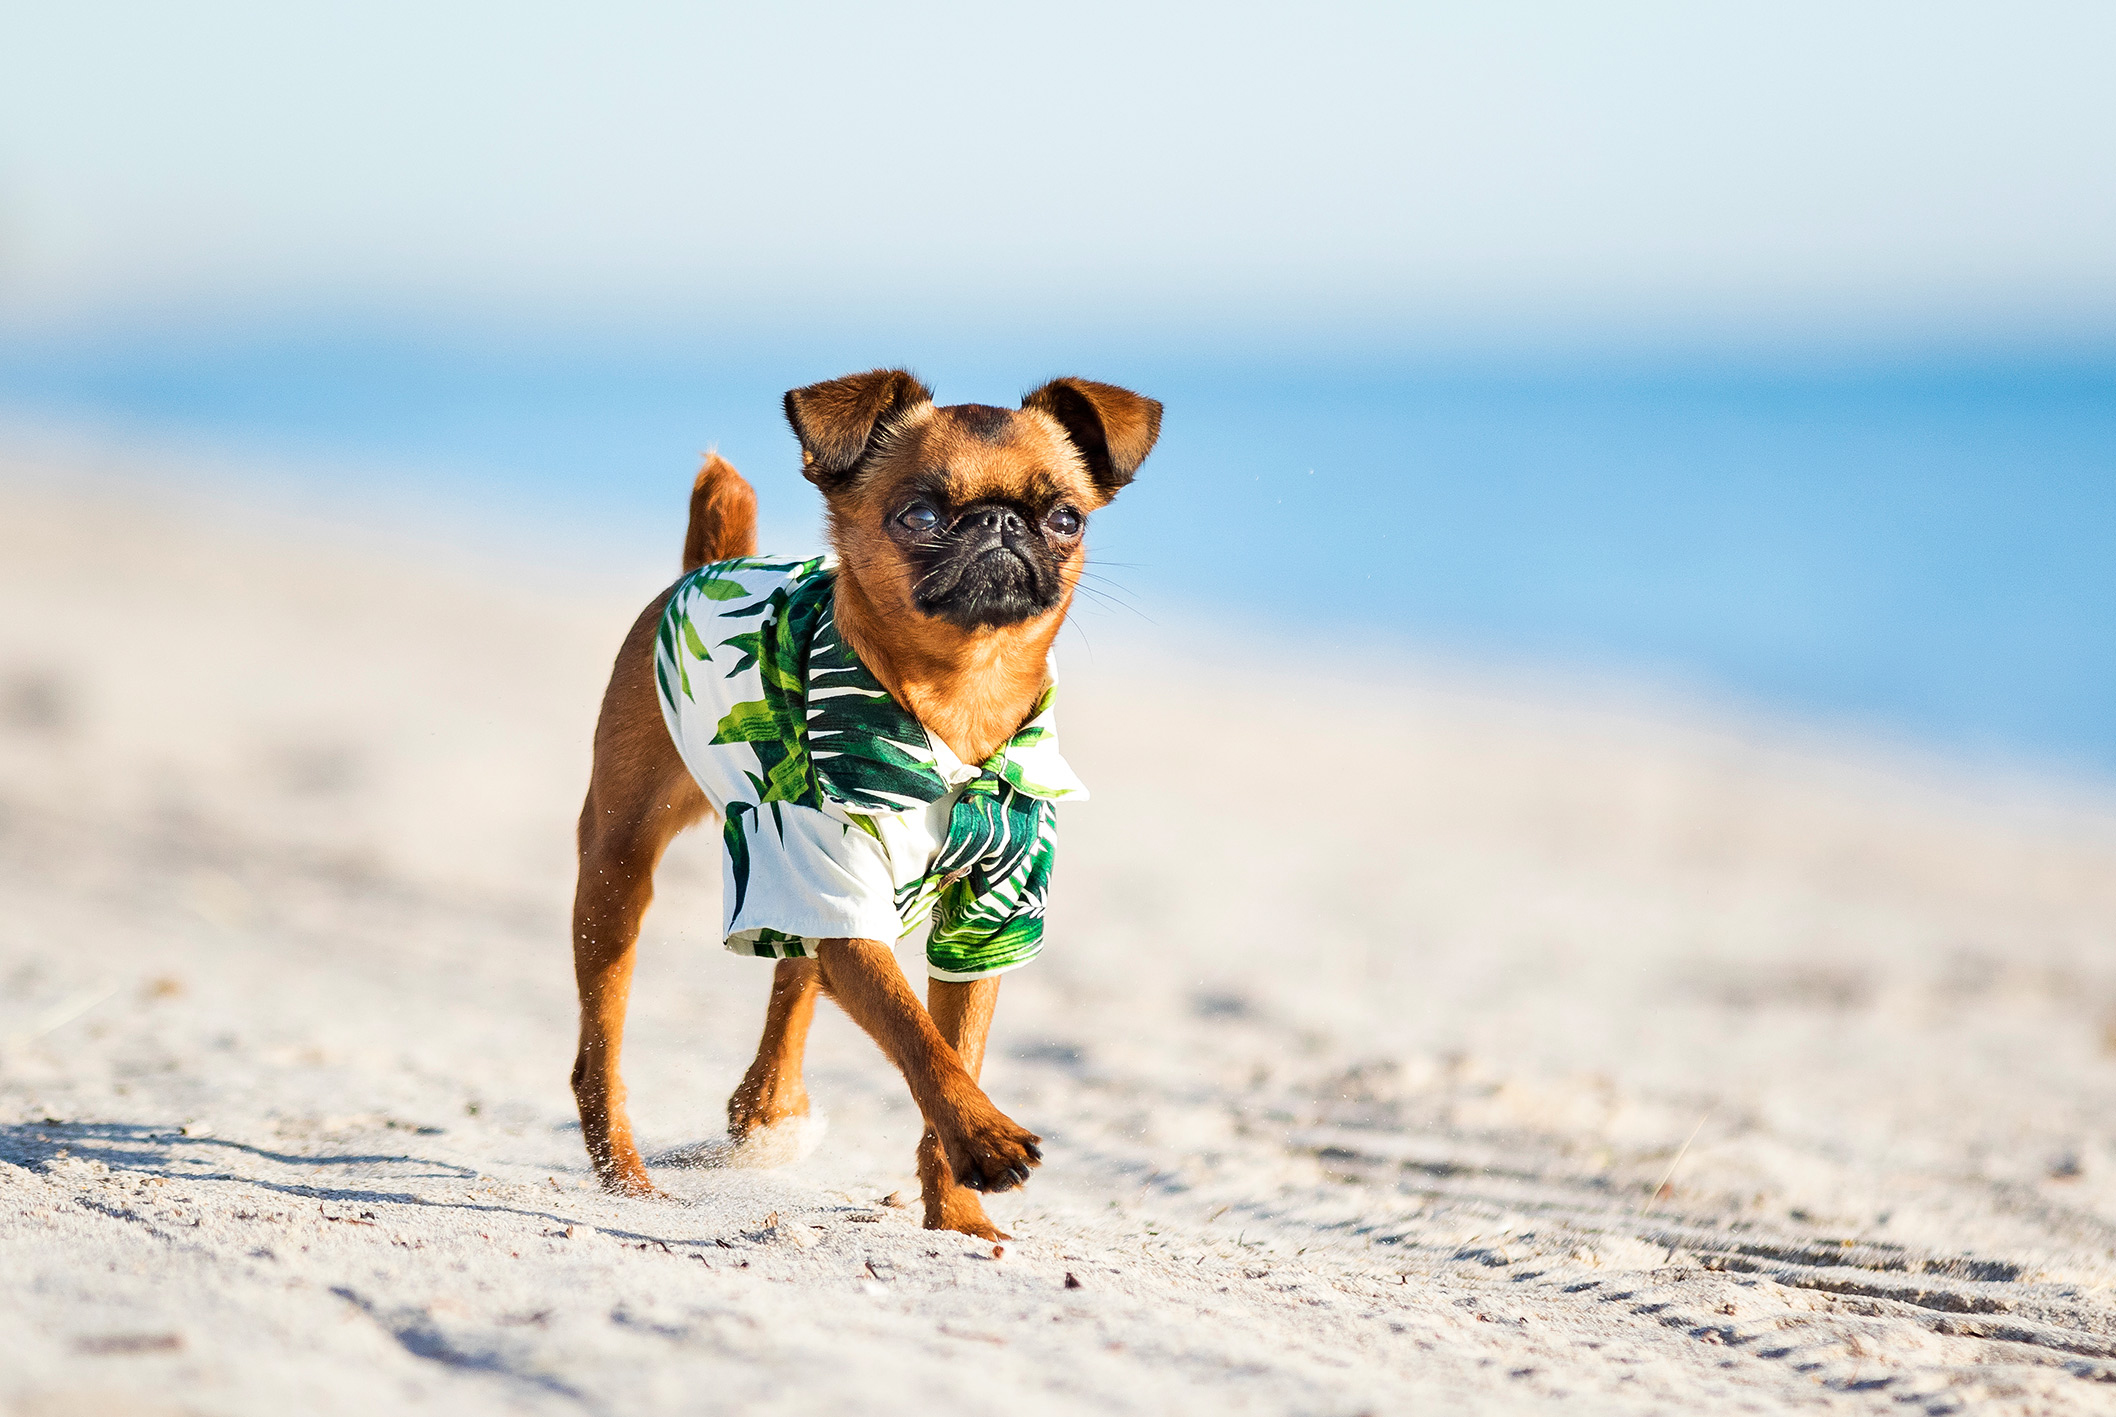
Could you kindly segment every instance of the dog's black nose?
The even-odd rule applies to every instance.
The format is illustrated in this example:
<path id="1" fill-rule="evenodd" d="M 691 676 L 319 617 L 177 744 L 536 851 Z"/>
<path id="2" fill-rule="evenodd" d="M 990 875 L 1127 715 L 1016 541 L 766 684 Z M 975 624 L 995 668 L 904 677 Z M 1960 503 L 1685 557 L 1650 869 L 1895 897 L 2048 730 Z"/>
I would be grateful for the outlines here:
<path id="1" fill-rule="evenodd" d="M 969 528 L 1000 535 L 1013 534 L 1018 535 L 1027 533 L 1027 525 L 1023 517 L 1011 507 L 996 505 L 989 505 L 970 512 L 964 519 Z"/>

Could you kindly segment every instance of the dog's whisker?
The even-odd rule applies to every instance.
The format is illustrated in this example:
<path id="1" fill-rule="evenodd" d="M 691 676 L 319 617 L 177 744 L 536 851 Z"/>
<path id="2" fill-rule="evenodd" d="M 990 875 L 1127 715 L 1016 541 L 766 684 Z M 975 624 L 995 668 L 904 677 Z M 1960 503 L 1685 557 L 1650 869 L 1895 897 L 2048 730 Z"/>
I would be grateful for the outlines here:
<path id="1" fill-rule="evenodd" d="M 1093 646 L 1085 627 L 1077 618 L 1077 604 L 1067 608 L 1062 627 L 1071 629 L 1079 638 L 1091 657 L 1093 657 Z"/>
<path id="2" fill-rule="evenodd" d="M 1082 574 L 1075 583 L 1084 588 L 1093 588 L 1104 593 L 1131 596 L 1137 594 L 1131 588 L 1120 583 L 1111 581 L 1106 578 Z"/>
<path id="3" fill-rule="evenodd" d="M 1135 605 L 1126 602 L 1091 587 L 1081 586 L 1075 588 L 1082 594 L 1093 597 L 1097 604 L 1128 612 L 1151 624 L 1159 623 Z M 1069 609 L 1068 617 L 1073 613 Z"/>
<path id="4" fill-rule="evenodd" d="M 1105 578 L 1084 573 L 1077 579 L 1076 584 L 1081 590 L 1136 599 L 1137 594 L 1131 588 Z"/>

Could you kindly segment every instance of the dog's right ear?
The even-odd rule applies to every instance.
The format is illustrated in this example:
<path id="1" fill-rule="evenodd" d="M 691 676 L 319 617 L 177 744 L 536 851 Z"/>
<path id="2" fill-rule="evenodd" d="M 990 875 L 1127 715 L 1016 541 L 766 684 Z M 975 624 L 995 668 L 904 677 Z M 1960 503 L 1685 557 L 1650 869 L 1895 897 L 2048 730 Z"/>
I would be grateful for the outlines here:
<path id="1" fill-rule="evenodd" d="M 784 397 L 784 412 L 802 447 L 804 476 L 828 493 L 840 487 L 859 466 L 894 419 L 932 402 L 932 392 L 911 374 L 902 370 L 874 370 L 791 390 Z"/>

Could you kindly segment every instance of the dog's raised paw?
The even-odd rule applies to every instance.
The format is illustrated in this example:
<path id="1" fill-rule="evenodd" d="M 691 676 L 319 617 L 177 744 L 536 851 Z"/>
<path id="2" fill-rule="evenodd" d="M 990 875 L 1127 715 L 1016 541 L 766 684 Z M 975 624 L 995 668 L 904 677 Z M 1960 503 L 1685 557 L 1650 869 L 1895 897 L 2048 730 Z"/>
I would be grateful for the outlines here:
<path id="1" fill-rule="evenodd" d="M 813 1112 L 807 1115 L 789 1118 L 772 1126 L 753 1128 L 739 1141 L 721 1137 L 675 1148 L 651 1158 L 651 1164 L 682 1168 L 743 1169 L 771 1169 L 798 1163 L 816 1151 L 829 1127 L 824 1115 Z"/>
<path id="2" fill-rule="evenodd" d="M 1000 1116 L 994 1123 L 965 1132 L 949 1149 L 957 1184 L 974 1191 L 995 1192 L 1016 1188 L 1027 1182 L 1031 1169 L 1041 1164 L 1040 1137 Z"/>

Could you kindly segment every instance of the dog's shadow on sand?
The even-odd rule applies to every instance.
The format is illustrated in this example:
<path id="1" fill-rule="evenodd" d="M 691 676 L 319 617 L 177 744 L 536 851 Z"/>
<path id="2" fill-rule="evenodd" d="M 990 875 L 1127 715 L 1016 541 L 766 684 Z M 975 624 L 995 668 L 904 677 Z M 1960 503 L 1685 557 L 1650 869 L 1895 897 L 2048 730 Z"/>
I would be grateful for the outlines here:
<path id="1" fill-rule="evenodd" d="M 447 1199 L 397 1190 L 276 1180 L 229 1169 L 243 1158 L 284 1166 L 312 1169 L 338 1167 L 391 1168 L 390 1179 L 474 1182 L 483 1174 L 474 1168 L 406 1153 L 358 1152 L 292 1154 L 211 1135 L 187 1135 L 180 1126 L 91 1121 L 46 1121 L 0 1125 L 0 1160 L 51 1180 L 70 1180 L 68 1161 L 97 1162 L 109 1172 L 174 1181 L 233 1182 L 282 1197 L 348 1205 L 418 1207 L 424 1210 L 519 1216 L 560 1226 L 581 1225 L 642 1246 L 724 1248 L 744 1236 L 681 1237 L 619 1228 L 601 1218 L 471 1199 Z M 671 1215 L 681 1215 L 687 1203 L 672 1197 Z"/>
<path id="2" fill-rule="evenodd" d="M 263 1183 L 260 1178 L 214 1173 L 203 1158 L 179 1157 L 178 1150 L 201 1150 L 209 1156 L 241 1154 L 282 1165 L 304 1167 L 406 1165 L 422 1169 L 406 1174 L 406 1179 L 476 1179 L 476 1169 L 399 1153 L 298 1154 L 277 1151 L 206 1134 L 188 1134 L 182 1127 L 110 1122 L 66 1122 L 50 1121 L 0 1126 L 0 1159 L 39 1174 L 50 1173 L 54 1163 L 73 1157 L 98 1162 L 114 1171 L 128 1171 L 174 1179 L 242 1180 Z"/>

